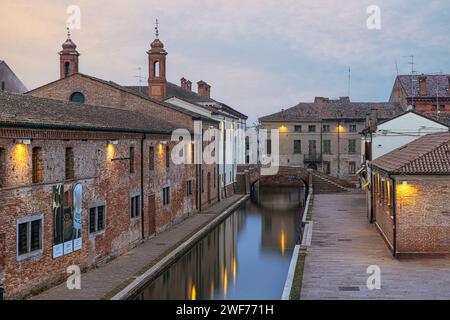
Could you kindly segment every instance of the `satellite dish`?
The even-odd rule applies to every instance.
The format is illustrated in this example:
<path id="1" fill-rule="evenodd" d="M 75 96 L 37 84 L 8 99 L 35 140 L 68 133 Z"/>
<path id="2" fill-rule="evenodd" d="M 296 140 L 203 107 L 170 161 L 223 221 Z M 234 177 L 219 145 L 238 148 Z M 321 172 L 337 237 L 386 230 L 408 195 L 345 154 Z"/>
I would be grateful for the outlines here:
<path id="1" fill-rule="evenodd" d="M 414 106 L 412 105 L 408 105 L 406 110 L 409 111 L 410 111 L 414 110 Z"/>

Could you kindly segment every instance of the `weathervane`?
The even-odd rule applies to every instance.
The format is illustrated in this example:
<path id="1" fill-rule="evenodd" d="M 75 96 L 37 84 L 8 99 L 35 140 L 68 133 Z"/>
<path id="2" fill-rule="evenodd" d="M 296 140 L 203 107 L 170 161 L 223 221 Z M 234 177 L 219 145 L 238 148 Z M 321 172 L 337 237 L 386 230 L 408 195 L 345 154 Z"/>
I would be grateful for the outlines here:
<path id="1" fill-rule="evenodd" d="M 159 24 L 158 19 L 156 19 L 155 28 L 155 34 L 157 39 L 159 36 L 159 28 L 158 30 Z"/>
<path id="2" fill-rule="evenodd" d="M 70 34 L 70 29 L 67 25 L 66 29 L 67 31 L 67 35 L 68 39 L 70 39 L 71 33 Z"/>

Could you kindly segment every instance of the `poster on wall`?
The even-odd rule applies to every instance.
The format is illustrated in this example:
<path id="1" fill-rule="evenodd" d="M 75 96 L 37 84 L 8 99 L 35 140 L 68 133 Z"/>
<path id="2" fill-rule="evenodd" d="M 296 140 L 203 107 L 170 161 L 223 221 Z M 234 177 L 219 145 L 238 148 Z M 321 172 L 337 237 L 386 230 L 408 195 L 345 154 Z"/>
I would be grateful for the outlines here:
<path id="1" fill-rule="evenodd" d="M 63 198 L 64 188 L 62 184 L 59 184 L 53 187 L 53 202 L 52 206 L 53 216 L 53 258 L 55 259 L 63 255 L 63 239 L 62 234 L 63 234 L 62 230 L 63 206 Z"/>
<path id="2" fill-rule="evenodd" d="M 70 184 L 59 184 L 53 187 L 53 257 L 54 259 L 81 249 L 82 245 L 82 185 L 78 183 L 73 186 Z"/>
<path id="3" fill-rule="evenodd" d="M 82 184 L 78 183 L 75 186 L 73 190 L 73 212 L 74 210 L 73 218 L 73 227 L 74 239 L 73 250 L 76 251 L 81 249 L 82 245 Z"/>

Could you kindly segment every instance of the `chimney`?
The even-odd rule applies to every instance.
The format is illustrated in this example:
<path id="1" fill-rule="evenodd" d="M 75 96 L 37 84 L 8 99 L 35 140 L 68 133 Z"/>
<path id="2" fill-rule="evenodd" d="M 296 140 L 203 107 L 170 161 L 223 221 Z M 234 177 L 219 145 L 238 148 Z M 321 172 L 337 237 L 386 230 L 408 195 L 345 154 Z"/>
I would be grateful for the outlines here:
<path id="1" fill-rule="evenodd" d="M 192 82 L 188 80 L 183 77 L 180 81 L 181 85 L 182 88 L 188 91 L 192 91 Z"/>
<path id="2" fill-rule="evenodd" d="M 328 103 L 330 102 L 329 98 L 321 97 L 315 97 L 314 102 L 315 103 Z"/>
<path id="3" fill-rule="evenodd" d="M 422 96 L 426 96 L 427 94 L 426 79 L 428 78 L 423 74 L 419 76 L 419 95 Z"/>
<path id="4" fill-rule="evenodd" d="M 211 86 L 207 84 L 207 83 L 202 80 L 198 82 L 197 81 L 198 89 L 198 95 L 202 96 L 200 97 L 210 98 L 210 92 Z"/>

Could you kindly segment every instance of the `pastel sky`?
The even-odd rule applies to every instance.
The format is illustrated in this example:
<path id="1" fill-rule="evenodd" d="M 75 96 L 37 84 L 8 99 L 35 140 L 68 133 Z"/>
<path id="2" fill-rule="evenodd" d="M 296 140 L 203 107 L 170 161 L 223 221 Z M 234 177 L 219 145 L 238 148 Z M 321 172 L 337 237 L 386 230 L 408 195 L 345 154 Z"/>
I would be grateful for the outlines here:
<path id="1" fill-rule="evenodd" d="M 348 68 L 351 67 L 351 101 L 387 101 L 396 73 L 396 60 L 399 73 L 410 73 L 407 55 L 415 54 L 416 70 L 423 73 L 450 72 L 450 1 L 410 0 L 245 0 L 200 0 L 192 1 L 170 0 L 159 1 L 153 0 L 102 1 L 84 0 L 0 0 L 0 59 L 5 59 L 30 90 L 58 78 L 58 53 L 66 36 L 65 26 L 68 15 L 65 11 L 69 5 L 78 5 L 81 10 L 81 29 L 71 31 L 80 53 L 80 72 L 127 85 L 138 85 L 138 68 L 142 67 L 142 77 L 147 78 L 147 51 L 154 36 L 154 22 L 157 17 L 160 22 L 160 37 L 168 52 L 168 80 L 177 84 L 183 75 L 195 83 L 201 79 L 211 84 L 213 97 L 230 105 L 249 115 L 249 124 L 261 116 L 292 106 L 301 101 L 312 101 L 315 96 L 337 97 L 348 95 Z M 381 30 L 369 30 L 366 25 L 367 9 L 372 4 L 381 8 Z"/>

